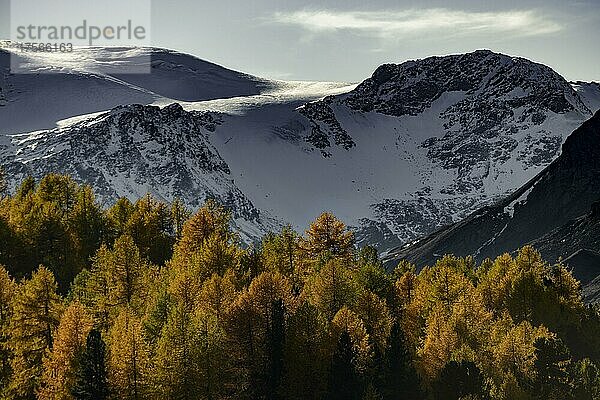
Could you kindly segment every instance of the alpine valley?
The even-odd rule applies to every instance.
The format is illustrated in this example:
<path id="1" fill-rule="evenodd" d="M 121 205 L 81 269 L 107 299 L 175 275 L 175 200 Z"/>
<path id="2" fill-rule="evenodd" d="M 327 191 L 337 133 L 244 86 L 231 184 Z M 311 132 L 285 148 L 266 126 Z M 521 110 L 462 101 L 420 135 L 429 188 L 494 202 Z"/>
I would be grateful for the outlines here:
<path id="1" fill-rule="evenodd" d="M 122 195 L 134 200 L 148 193 L 166 202 L 178 197 L 195 209 L 208 198 L 214 198 L 231 209 L 236 227 L 247 243 L 288 223 L 301 230 L 323 210 L 331 211 L 354 228 L 359 245 L 372 244 L 382 252 L 396 247 L 393 254 L 407 255 L 404 245 L 462 220 L 477 210 L 501 203 L 503 217 L 493 217 L 482 243 L 474 242 L 466 251 L 485 251 L 484 243 L 498 236 L 509 218 L 518 219 L 527 193 L 546 196 L 534 177 L 552 176 L 567 189 L 570 180 L 556 171 L 562 159 L 581 159 L 574 151 L 584 151 L 588 122 L 570 142 L 567 138 L 600 108 L 600 87 L 597 83 L 569 82 L 548 67 L 525 59 L 482 50 L 469 53 L 382 65 L 361 83 L 274 81 L 243 74 L 185 54 L 158 48 L 85 48 L 66 55 L 15 52 L 7 41 L 0 50 L 0 160 L 8 174 L 12 188 L 27 175 L 39 178 L 50 172 L 67 173 L 78 181 L 91 185 L 106 205 Z M 588 198 L 572 193 L 585 204 L 557 219 L 542 232 L 533 232 L 522 238 L 528 243 L 544 233 L 559 241 L 562 235 L 551 229 L 577 229 L 585 224 L 592 226 L 599 209 L 590 210 Z M 150 74 L 121 74 L 123 63 L 134 64 L 146 56 L 152 60 Z M 16 57 L 27 73 L 10 73 L 10 57 Z M 415 259 L 430 261 L 434 250 L 426 254 L 411 252 Z M 509 249 L 510 244 L 496 248 L 488 244 L 490 253 Z M 561 228 L 571 218 L 585 218 Z"/>

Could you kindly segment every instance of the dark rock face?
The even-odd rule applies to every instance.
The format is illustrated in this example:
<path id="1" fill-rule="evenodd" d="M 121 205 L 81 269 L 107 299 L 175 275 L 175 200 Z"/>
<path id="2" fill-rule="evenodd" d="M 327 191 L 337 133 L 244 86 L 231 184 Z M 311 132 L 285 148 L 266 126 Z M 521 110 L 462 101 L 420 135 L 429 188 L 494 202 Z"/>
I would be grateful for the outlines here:
<path id="1" fill-rule="evenodd" d="M 568 137 L 562 148 L 562 154 L 537 176 L 510 196 L 490 207 L 481 209 L 462 221 L 427 237 L 416 244 L 396 251 L 394 258 L 406 258 L 421 265 L 432 264 L 439 254 L 475 255 L 479 260 L 513 250 L 530 242 L 541 248 L 542 254 L 552 259 L 561 256 L 565 258 L 581 248 L 598 249 L 598 206 L 596 202 L 600 197 L 600 117 L 600 110 Z M 577 219 L 588 212 L 586 217 Z"/>
<path id="2" fill-rule="evenodd" d="M 69 174 L 77 181 L 91 185 L 104 204 L 109 204 L 122 195 L 135 200 L 148 192 L 160 199 L 170 201 L 177 197 L 195 209 L 211 197 L 231 209 L 233 216 L 257 225 L 262 223 L 260 213 L 251 202 L 234 184 L 227 164 L 206 138 L 221 122 L 220 115 L 208 112 L 187 112 L 177 103 L 161 108 L 152 106 L 132 105 L 118 107 L 97 117 L 64 128 L 11 137 L 11 143 L 0 149 L 1 160 L 10 176 L 14 185 L 27 175 L 31 175 L 38 179 L 51 172 Z"/>
<path id="3" fill-rule="evenodd" d="M 353 227 L 356 243 L 359 248 L 369 245 L 374 246 L 381 251 L 396 247 L 402 244 L 398 238 L 388 227 L 385 223 L 364 218 L 360 220 L 360 227 Z"/>
<path id="4" fill-rule="evenodd" d="M 512 109 L 523 106 L 530 107 L 528 114 L 532 114 L 539 109 L 547 109 L 556 113 L 562 113 L 575 109 L 571 99 L 576 94 L 564 79 L 548 67 L 520 58 L 514 58 L 484 50 L 465 54 L 441 57 L 432 57 L 416 61 L 411 61 L 400 64 L 388 64 L 380 66 L 371 77 L 359 85 L 346 99 L 347 104 L 355 110 L 372 111 L 394 116 L 415 115 L 422 112 L 445 92 L 457 91 L 466 93 L 468 98 L 456 105 L 469 113 L 464 117 L 469 119 L 476 115 L 484 124 L 487 117 L 493 121 L 496 117 L 490 111 L 500 110 L 510 113 Z M 485 100 L 493 100 L 484 106 L 470 107 L 470 103 L 486 104 Z M 518 94 L 513 91 L 519 87 L 523 92 Z"/>
<path id="5" fill-rule="evenodd" d="M 577 277 L 584 285 L 600 274 L 600 263 L 594 266 L 595 260 L 595 255 L 600 249 L 600 216 L 597 209 L 599 203 L 595 203 L 589 213 L 578 218 L 569 221 L 565 224 L 536 239 L 531 242 L 549 261 L 555 261 L 561 258 L 571 267 L 575 270 Z"/>
<path id="6" fill-rule="evenodd" d="M 342 147 L 347 150 L 355 146 L 354 142 L 350 136 L 341 126 L 328 102 L 332 101 L 333 98 L 329 97 L 321 101 L 306 104 L 299 109 L 299 112 L 309 119 L 311 127 L 310 134 L 304 139 L 316 148 L 321 150 L 323 156 L 327 157 L 331 154 L 325 150 L 331 146 L 330 136 L 335 144 Z"/>

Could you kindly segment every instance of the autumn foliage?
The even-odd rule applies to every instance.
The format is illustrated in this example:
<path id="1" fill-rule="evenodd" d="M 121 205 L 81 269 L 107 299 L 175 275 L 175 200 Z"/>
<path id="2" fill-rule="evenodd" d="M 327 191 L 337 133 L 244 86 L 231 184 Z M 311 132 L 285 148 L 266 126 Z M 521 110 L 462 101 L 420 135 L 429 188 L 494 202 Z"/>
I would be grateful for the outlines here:
<path id="1" fill-rule="evenodd" d="M 178 201 L 168 205 L 147 196 L 133 203 L 123 198 L 106 210 L 99 206 L 90 188 L 78 186 L 66 176 L 50 175 L 37 184 L 27 179 L 13 195 L 0 200 L 0 356 L 0 398 L 13 399 L 504 399 L 597 399 L 600 395 L 600 316 L 597 308 L 583 305 L 578 283 L 564 265 L 546 263 L 531 246 L 478 264 L 470 257 L 443 256 L 436 264 L 419 269 L 405 261 L 386 269 L 373 248 L 356 249 L 352 232 L 330 212 L 320 215 L 301 236 L 289 226 L 252 246 L 243 246 L 231 228 L 231 214 L 211 200 L 193 215 Z"/>

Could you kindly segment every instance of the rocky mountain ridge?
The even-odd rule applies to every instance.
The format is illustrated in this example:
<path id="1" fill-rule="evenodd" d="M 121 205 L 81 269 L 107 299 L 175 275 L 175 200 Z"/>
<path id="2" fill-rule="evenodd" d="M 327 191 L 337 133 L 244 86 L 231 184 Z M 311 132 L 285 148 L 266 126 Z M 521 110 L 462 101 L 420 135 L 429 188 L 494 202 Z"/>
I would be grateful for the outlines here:
<path id="1" fill-rule="evenodd" d="M 1 161 L 11 179 L 13 186 L 29 175 L 38 179 L 50 172 L 58 172 L 71 175 L 75 180 L 92 185 L 101 202 L 108 205 L 120 197 L 127 197 L 134 201 L 148 193 L 161 200 L 168 201 L 178 198 L 194 209 L 200 206 L 208 199 L 214 199 L 232 210 L 234 221 L 243 233 L 247 243 L 269 231 L 279 227 L 280 223 L 258 210 L 246 196 L 236 187 L 227 164 L 207 139 L 222 121 L 217 113 L 185 111 L 178 103 L 161 108 L 153 106 L 133 105 L 121 106 L 95 117 L 63 128 L 10 136 L 8 142 L 0 146 Z"/>

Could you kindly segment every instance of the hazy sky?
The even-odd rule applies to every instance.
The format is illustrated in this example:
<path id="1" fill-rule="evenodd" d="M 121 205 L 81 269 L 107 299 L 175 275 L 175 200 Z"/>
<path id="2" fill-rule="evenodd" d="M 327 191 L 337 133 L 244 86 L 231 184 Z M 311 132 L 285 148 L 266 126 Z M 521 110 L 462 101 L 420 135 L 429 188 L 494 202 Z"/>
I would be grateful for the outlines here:
<path id="1" fill-rule="evenodd" d="M 388 62 L 398 63 L 409 59 L 471 51 L 480 48 L 526 57 L 549 65 L 568 79 L 600 80 L 600 0 L 531 0 L 509 1 L 488 0 L 468 1 L 349 0 L 313 2 L 294 0 L 157 0 L 152 2 L 152 45 L 184 51 L 231 68 L 270 78 L 316 80 L 359 81 L 369 76 L 378 65 Z M 6 18 L 0 22 L 5 33 Z M 1 5 L 9 0 L 0 0 Z"/>

